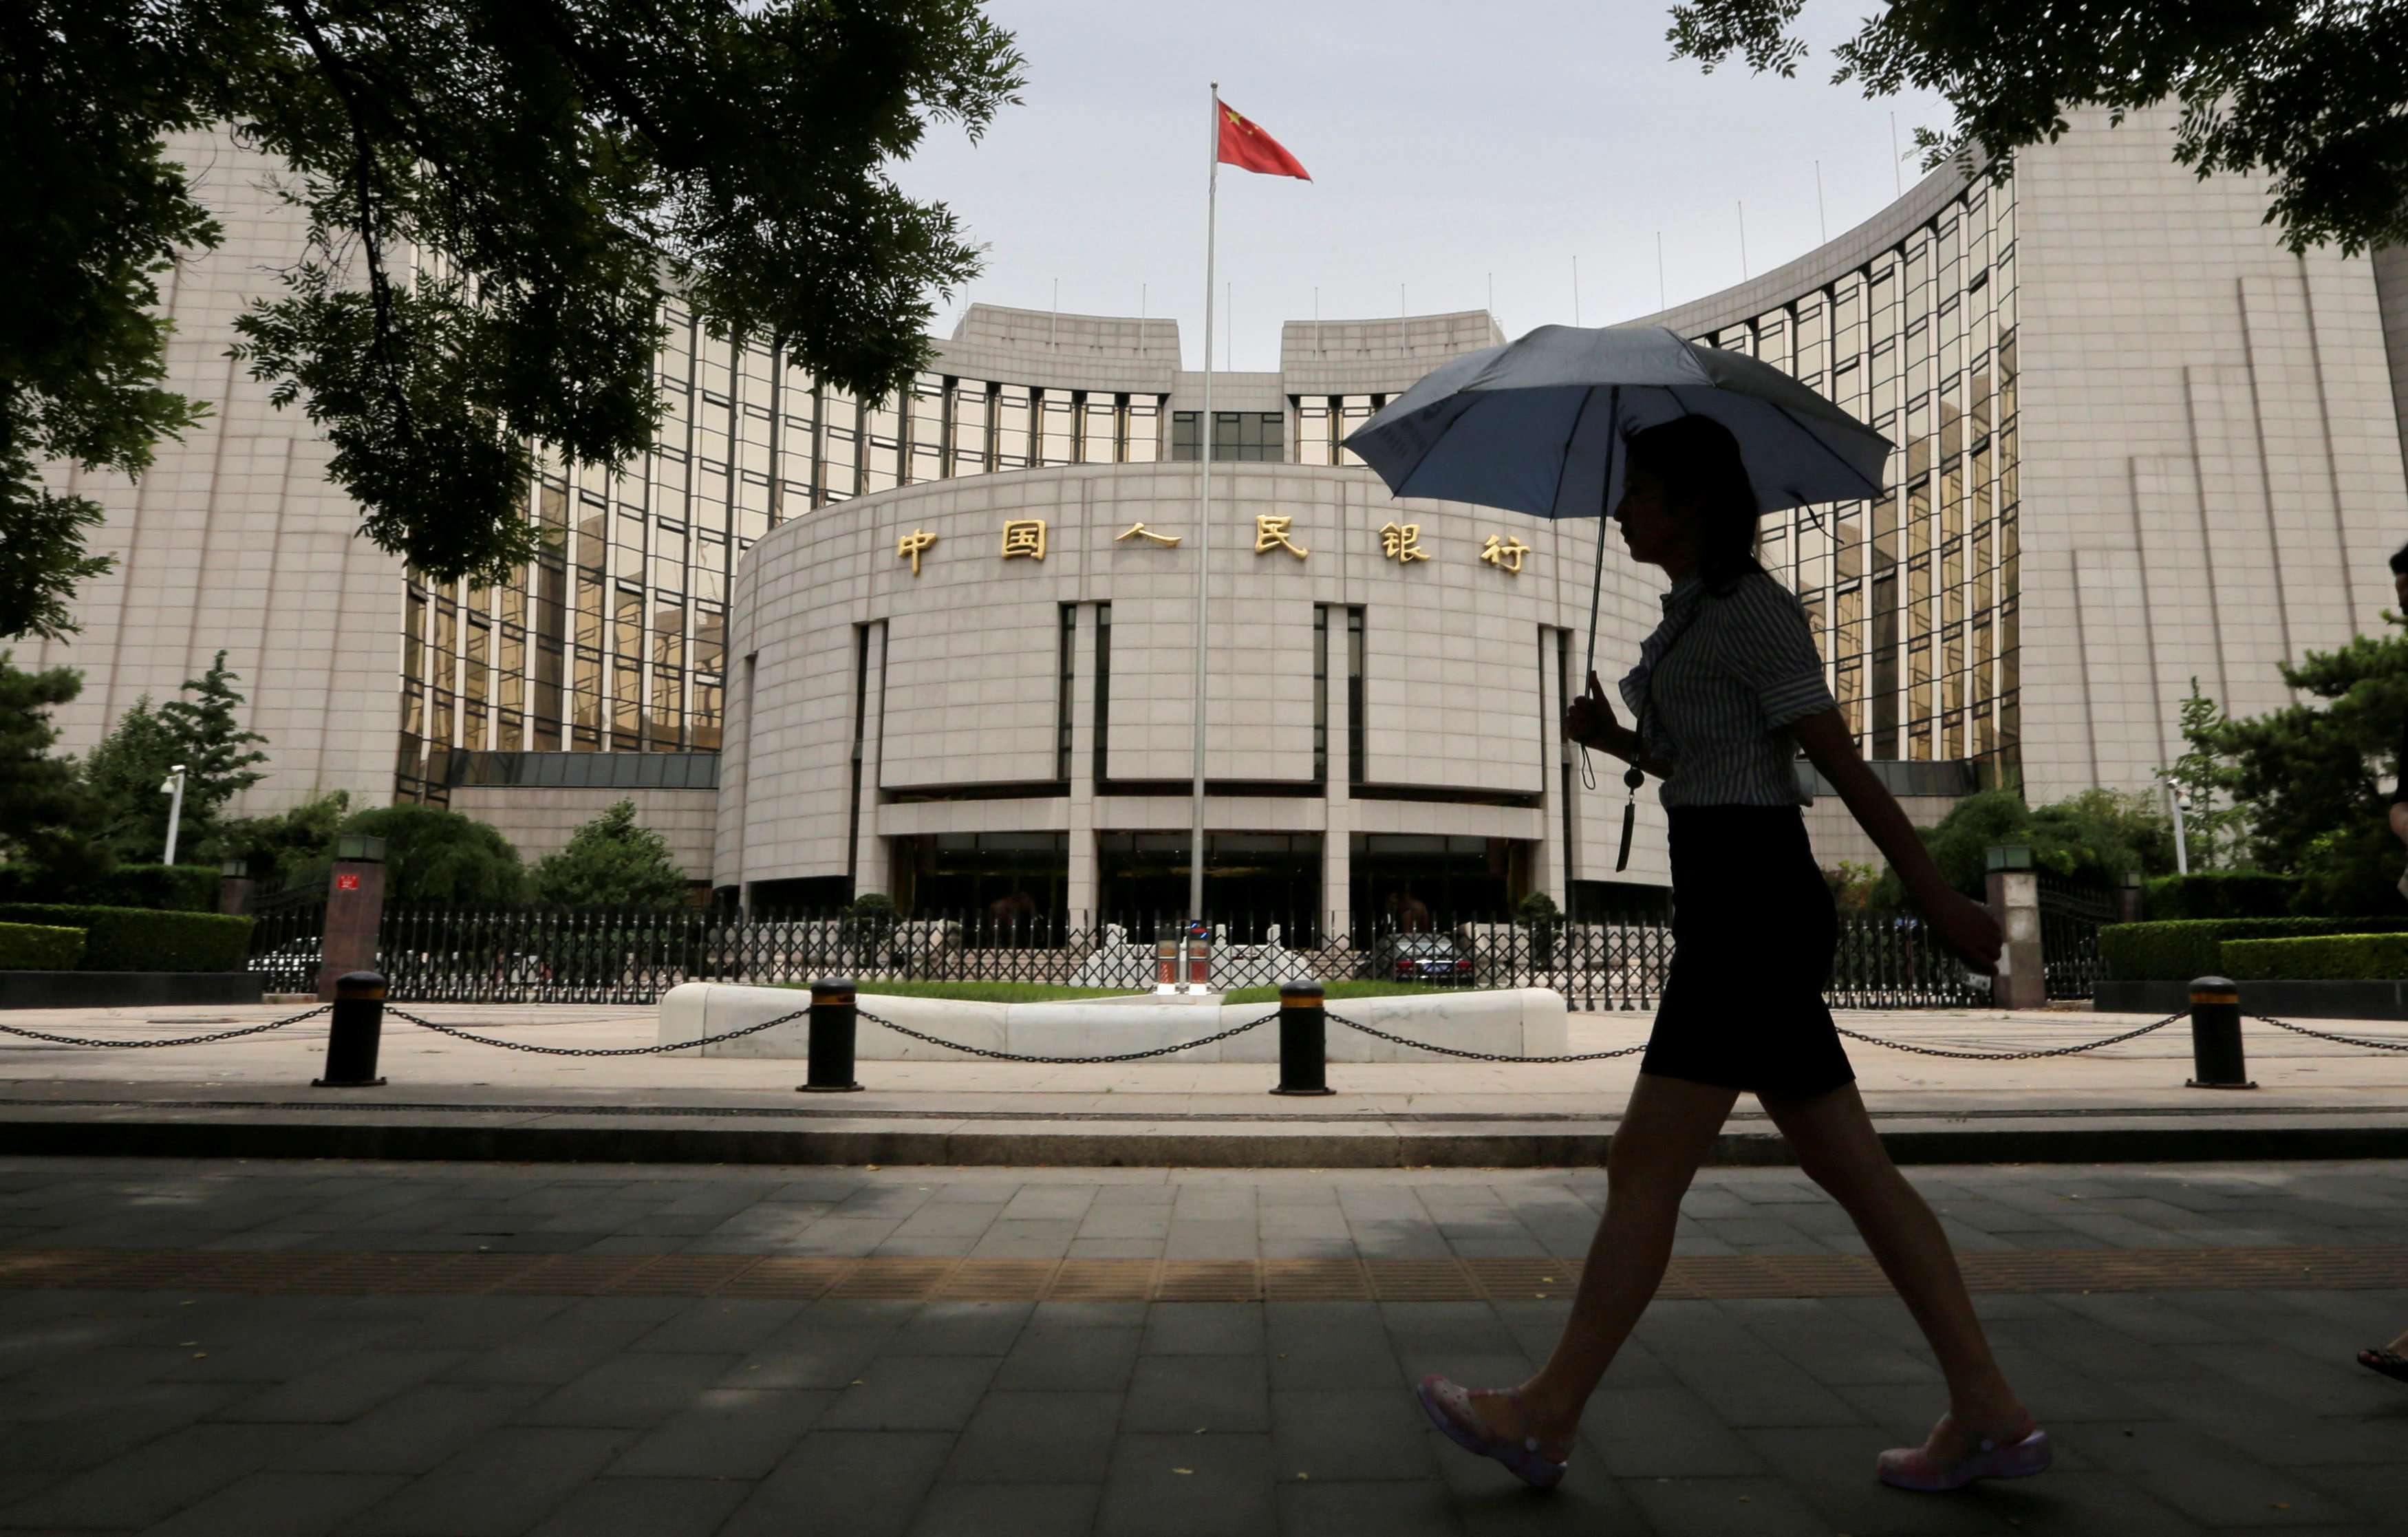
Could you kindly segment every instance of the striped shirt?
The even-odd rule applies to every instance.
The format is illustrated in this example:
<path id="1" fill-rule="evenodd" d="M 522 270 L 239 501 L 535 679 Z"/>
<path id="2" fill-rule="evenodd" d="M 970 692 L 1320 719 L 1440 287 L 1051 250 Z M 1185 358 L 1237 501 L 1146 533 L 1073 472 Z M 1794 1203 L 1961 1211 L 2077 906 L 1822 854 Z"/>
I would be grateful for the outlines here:
<path id="1" fill-rule="evenodd" d="M 1642 644 L 1640 663 L 1620 682 L 1625 704 L 1643 720 L 1648 752 L 1671 767 L 1659 793 L 1663 806 L 1793 805 L 1812 802 L 1795 768 L 1796 745 L 1785 727 L 1799 719 L 1835 708 L 1800 601 L 1769 574 L 1755 570 L 1717 598 L 1695 573 L 1683 577 L 1663 599 L 1665 619 Z M 1653 709 L 1647 708 L 1652 679 Z"/>

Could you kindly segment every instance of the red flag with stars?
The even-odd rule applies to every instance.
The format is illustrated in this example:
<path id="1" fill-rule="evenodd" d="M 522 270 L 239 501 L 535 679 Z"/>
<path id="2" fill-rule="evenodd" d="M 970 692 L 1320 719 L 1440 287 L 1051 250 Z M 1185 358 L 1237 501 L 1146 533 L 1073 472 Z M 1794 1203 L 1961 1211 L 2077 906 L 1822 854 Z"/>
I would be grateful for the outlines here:
<path id="1" fill-rule="evenodd" d="M 1220 108 L 1218 161 L 1257 173 L 1283 176 L 1311 180 L 1309 173 L 1293 155 L 1244 116 L 1223 103 Z"/>

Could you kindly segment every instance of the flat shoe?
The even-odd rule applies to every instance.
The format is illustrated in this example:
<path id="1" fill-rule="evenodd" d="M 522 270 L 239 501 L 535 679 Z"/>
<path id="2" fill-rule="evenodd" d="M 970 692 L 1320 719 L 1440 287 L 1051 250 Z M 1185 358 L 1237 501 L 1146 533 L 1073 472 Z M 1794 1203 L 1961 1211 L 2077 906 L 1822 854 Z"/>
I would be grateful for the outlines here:
<path id="1" fill-rule="evenodd" d="M 2387 1348 L 2372 1347 L 2358 1352 L 2357 1358 L 2360 1364 L 2376 1372 L 2402 1382 L 2408 1382 L 2408 1358 Z"/>
<path id="2" fill-rule="evenodd" d="M 1497 1461 L 1534 1488 L 1552 1489 L 1563 1478 L 1568 1463 L 1543 1456 L 1536 1436 L 1517 1440 L 1491 1436 L 1482 1429 L 1470 1403 L 1474 1398 L 1502 1397 L 1518 1401 L 1518 1392 L 1509 1389 L 1484 1390 L 1465 1388 L 1436 1373 L 1423 1377 L 1416 1389 L 1416 1397 L 1433 1424 L 1464 1449 Z"/>
<path id="3" fill-rule="evenodd" d="M 2051 1465 L 2052 1452 L 2048 1434 L 2026 1418 L 2023 1435 L 2012 1440 L 1981 1439 L 1966 1456 L 1944 1463 L 1932 1458 L 1921 1447 L 1894 1449 L 1882 1453 L 1877 1460 L 1877 1477 L 1886 1486 L 1921 1492 L 1939 1492 L 1958 1489 L 1978 1479 L 2029 1476 L 2045 1471 Z"/>

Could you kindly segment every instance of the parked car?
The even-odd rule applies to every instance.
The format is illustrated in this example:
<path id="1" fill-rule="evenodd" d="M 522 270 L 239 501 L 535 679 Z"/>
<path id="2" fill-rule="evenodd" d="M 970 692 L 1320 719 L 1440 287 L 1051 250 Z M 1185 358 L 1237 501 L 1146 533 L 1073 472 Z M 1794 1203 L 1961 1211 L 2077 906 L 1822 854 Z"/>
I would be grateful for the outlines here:
<path id="1" fill-rule="evenodd" d="M 1366 955 L 1362 974 L 1368 978 L 1439 985 L 1469 986 L 1477 979 L 1474 958 L 1452 937 L 1433 933 L 1382 936 Z"/>

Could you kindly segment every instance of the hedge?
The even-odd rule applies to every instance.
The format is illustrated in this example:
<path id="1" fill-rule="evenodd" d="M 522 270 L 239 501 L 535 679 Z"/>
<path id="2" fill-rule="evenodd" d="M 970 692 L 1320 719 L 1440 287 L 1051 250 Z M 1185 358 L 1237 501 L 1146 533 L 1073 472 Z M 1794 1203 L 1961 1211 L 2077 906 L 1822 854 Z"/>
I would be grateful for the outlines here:
<path id="1" fill-rule="evenodd" d="M 85 905 L 208 912 L 216 911 L 221 874 L 214 866 L 120 865 L 102 874 L 79 882 L 65 882 L 47 869 L 21 865 L 0 866 L 0 904 Z"/>
<path id="2" fill-rule="evenodd" d="M 2144 884 L 2145 913 L 2150 921 L 2235 919 L 2282 917 L 2293 914 L 2293 901 L 2301 883 L 2293 875 L 2258 871 L 2216 871 L 2156 877 Z"/>
<path id="3" fill-rule="evenodd" d="M 246 968 L 252 920 L 249 917 L 113 907 L 52 904 L 0 904 L 0 923 L 37 924 L 85 928 L 87 941 L 79 970 L 115 971 L 233 971 Z"/>
<path id="4" fill-rule="evenodd" d="M 0 922 L 0 970 L 75 970 L 85 947 L 85 931 L 79 928 Z"/>
<path id="5" fill-rule="evenodd" d="M 2222 941 L 2408 932 L 2408 918 L 2311 918 L 2296 917 L 2155 922 L 2106 926 L 2099 931 L 2100 953 L 2111 978 L 2120 981 L 2143 980 L 2188 981 L 2200 976 L 2220 974 Z"/>
<path id="6" fill-rule="evenodd" d="M 2356 933 L 2336 936 L 2227 941 L 2220 948 L 2223 973 L 2235 981 L 2269 979 L 2408 979 L 2408 933 Z"/>

